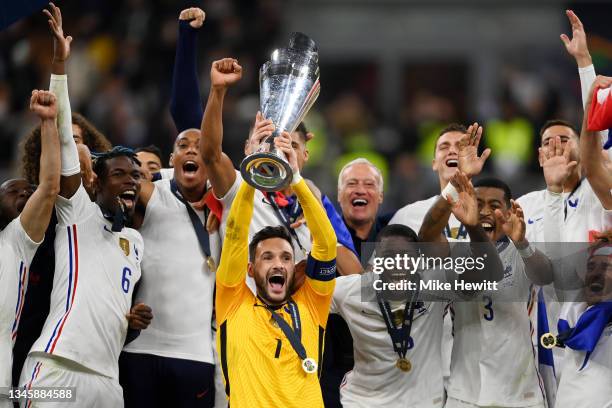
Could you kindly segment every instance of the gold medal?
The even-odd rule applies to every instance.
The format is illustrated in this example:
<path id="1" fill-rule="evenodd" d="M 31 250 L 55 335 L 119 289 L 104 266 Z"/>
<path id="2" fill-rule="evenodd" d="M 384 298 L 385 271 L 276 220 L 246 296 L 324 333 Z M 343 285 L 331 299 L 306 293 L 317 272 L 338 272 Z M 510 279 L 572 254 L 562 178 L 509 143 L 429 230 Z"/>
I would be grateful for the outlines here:
<path id="1" fill-rule="evenodd" d="M 214 273 L 216 272 L 217 268 L 216 264 L 212 256 L 208 256 L 207 258 L 206 256 L 206 263 L 208 267 L 209 270 Z"/>
<path id="2" fill-rule="evenodd" d="M 410 362 L 408 359 L 401 357 L 403 358 L 399 358 L 396 363 L 396 367 L 400 369 L 402 371 L 406 372 L 410 371 L 412 367 Z"/>
<path id="3" fill-rule="evenodd" d="M 547 349 L 552 349 L 557 345 L 557 341 L 556 336 L 549 332 L 542 335 L 540 339 L 541 346 Z"/>
<path id="4" fill-rule="evenodd" d="M 401 309 L 393 312 L 392 313 L 392 318 L 394 323 L 397 327 L 401 327 L 404 321 L 404 311 L 405 310 Z"/>
<path id="5" fill-rule="evenodd" d="M 309 374 L 315 373 L 317 370 L 318 366 L 315 360 L 311 358 L 307 358 L 302 361 L 302 367 L 305 372 Z"/>

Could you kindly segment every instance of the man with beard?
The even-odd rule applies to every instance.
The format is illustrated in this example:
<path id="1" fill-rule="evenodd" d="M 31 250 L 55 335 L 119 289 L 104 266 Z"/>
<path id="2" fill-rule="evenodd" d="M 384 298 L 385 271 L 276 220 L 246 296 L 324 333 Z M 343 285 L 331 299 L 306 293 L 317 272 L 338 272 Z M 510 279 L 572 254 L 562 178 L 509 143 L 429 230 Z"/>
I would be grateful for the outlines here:
<path id="1" fill-rule="evenodd" d="M 131 150 L 118 147 L 96 157 L 94 168 L 97 178 L 95 183 L 96 203 L 91 201 L 81 182 L 79 161 L 75 142 L 69 130 L 68 134 L 61 132 L 62 170 L 61 187 L 55 206 L 58 220 L 55 243 L 56 263 L 50 311 L 40 337 L 33 345 L 23 368 L 20 384 L 28 389 L 43 387 L 76 387 L 76 402 L 78 406 L 123 407 L 122 391 L 118 381 L 118 364 L 119 354 L 126 338 L 128 326 L 140 329 L 146 328 L 151 318 L 150 309 L 143 305 L 132 307 L 132 292 L 141 275 L 140 265 L 143 254 L 143 243 L 139 232 L 124 226 L 133 214 L 140 189 L 139 164 Z M 28 400 L 26 405 L 31 407 L 34 401 Z M 52 404 L 48 406 L 60 406 L 64 403 Z"/>
<path id="2" fill-rule="evenodd" d="M 441 347 L 445 300 L 470 299 L 477 294 L 473 291 L 468 294 L 453 290 L 448 291 L 414 290 L 381 290 L 377 282 L 398 283 L 407 280 L 420 287 L 422 282 L 432 281 L 453 283 L 458 279 L 477 282 L 485 280 L 493 282 L 502 279 L 503 272 L 499 258 L 478 220 L 478 206 L 473 188 L 463 174 L 457 173 L 451 181 L 457 185 L 459 199 L 452 204 L 452 212 L 466 227 L 472 242 L 487 243 L 472 246 L 471 258 L 485 258 L 483 270 L 467 269 L 460 277 L 451 270 L 420 270 L 416 273 L 411 270 L 384 269 L 381 273 L 375 269 L 362 276 L 337 277 L 331 311 L 338 313 L 347 320 L 354 339 L 355 357 L 355 368 L 346 375 L 340 392 L 343 407 L 431 407 L 443 407 L 445 400 Z M 419 245 L 416 233 L 408 227 L 395 224 L 384 228 L 378 236 L 374 261 L 393 259 L 399 254 L 418 259 L 427 249 L 427 245 Z M 399 343 L 405 347 L 393 345 Z"/>
<path id="3" fill-rule="evenodd" d="M 155 316 L 149 328 L 126 346 L 120 360 L 121 381 L 124 391 L 126 407 L 212 407 L 215 400 L 214 374 L 215 370 L 213 320 L 213 300 L 216 266 L 220 249 L 218 242 L 206 232 L 205 226 L 209 215 L 206 200 L 212 197 L 207 185 L 207 176 L 200 152 L 199 118 L 186 125 L 175 116 L 173 111 L 173 116 L 180 132 L 176 138 L 170 159 L 172 177 L 152 182 L 144 180 L 136 210 L 141 220 L 139 228 L 147 250 L 142 263 L 144 278 L 137 292 L 138 299 L 147 304 L 155 311 Z M 179 14 L 180 35 L 203 24 L 204 12 L 196 13 L 196 9 L 186 9 Z M 175 64 L 173 87 L 173 105 L 175 101 L 177 81 L 181 74 Z M 182 57 L 181 48 L 177 47 L 177 65 Z"/>
<path id="4" fill-rule="evenodd" d="M 324 407 L 318 377 L 318 367 L 321 362 L 323 338 L 335 281 L 336 236 L 324 210 L 299 174 L 297 159 L 289 134 L 285 132 L 275 140 L 276 146 L 286 154 L 294 175 L 291 184 L 300 201 L 313 238 L 311 251 L 307 258 L 305 283 L 292 294 L 295 271 L 294 250 L 290 236 L 282 226 L 265 228 L 256 233 L 249 244 L 249 228 L 252 215 L 255 190 L 243 180 L 237 193 L 229 214 L 220 266 L 217 276 L 216 311 L 219 330 L 217 342 L 225 383 L 225 390 L 231 407 L 275 406 L 290 407 Z M 245 269 L 255 281 L 257 289 L 256 297 L 245 282 Z"/>
<path id="5" fill-rule="evenodd" d="M 24 180 L 8 180 L 0 186 L 0 358 L 0 388 L 11 387 L 12 347 L 17 335 L 17 330 L 27 287 L 30 263 L 38 247 L 43 240 L 50 220 L 60 181 L 60 162 L 59 143 L 55 121 L 57 114 L 56 98 L 52 93 L 44 91 L 33 91 L 30 102 L 30 109 L 39 116 L 41 123 L 41 147 L 39 184 L 35 191 L 31 185 Z M 0 407 L 9 408 L 13 405 L 6 400 L 4 395 L 0 394 Z"/>
<path id="6" fill-rule="evenodd" d="M 536 367 L 530 331 L 530 317 L 527 311 L 532 311 L 534 299 L 532 284 L 543 285 L 553 282 L 553 274 L 550 262 L 544 254 L 533 248 L 525 236 L 525 220 L 521 209 L 511 198 L 511 191 L 503 181 L 491 178 L 474 182 L 479 210 L 479 222 L 491 242 L 495 243 L 504 268 L 504 276 L 498 285 L 498 291 L 483 291 L 480 302 L 454 302 L 454 334 L 450 375 L 447 389 L 448 397 L 446 407 L 545 407 L 545 398 Z M 426 217 L 422 226 L 420 236 L 441 236 L 451 210 L 445 200 L 439 198 Z M 457 193 L 453 190 L 447 190 L 451 197 Z"/>

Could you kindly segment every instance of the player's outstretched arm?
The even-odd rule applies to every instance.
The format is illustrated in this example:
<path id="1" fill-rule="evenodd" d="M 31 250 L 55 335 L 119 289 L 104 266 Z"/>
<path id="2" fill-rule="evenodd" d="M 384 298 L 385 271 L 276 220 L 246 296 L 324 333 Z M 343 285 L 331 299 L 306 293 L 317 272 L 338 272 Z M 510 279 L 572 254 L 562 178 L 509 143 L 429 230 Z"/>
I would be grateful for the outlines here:
<path id="1" fill-rule="evenodd" d="M 588 114 L 592 103 L 597 103 L 593 101 L 593 94 L 595 89 L 604 88 L 608 88 L 612 86 L 612 77 L 598 76 L 590 90 L 587 101 L 584 114 L 580 140 L 580 149 L 581 161 L 587 180 L 603 206 L 607 210 L 612 210 L 612 193 L 611 195 L 612 182 L 610 172 L 604 162 L 600 140 L 596 132 L 588 131 Z"/>
<path id="2" fill-rule="evenodd" d="M 41 148 L 40 163 L 39 184 L 36 190 L 27 202 L 20 216 L 21 223 L 25 231 L 32 241 L 38 242 L 42 241 L 49 223 L 59 189 L 60 179 L 60 152 L 57 128 L 55 122 L 57 115 L 57 102 L 55 97 L 51 92 L 34 90 L 30 102 L 30 109 L 39 116 L 41 123 Z"/>
<path id="3" fill-rule="evenodd" d="M 242 76 L 242 68 L 235 59 L 226 58 L 212 63 L 211 72 L 211 86 L 209 96 L 201 126 L 200 150 L 207 172 L 210 181 L 217 197 L 221 198 L 227 193 L 235 181 L 236 176 L 232 161 L 222 152 L 223 127 L 222 116 L 224 97 L 229 87 L 240 80 Z"/>
<path id="4" fill-rule="evenodd" d="M 248 233 L 253 211 L 254 188 L 243 181 L 233 202 L 230 211 L 227 221 L 227 225 L 219 267 L 217 271 L 216 279 L 217 287 L 221 286 L 231 287 L 244 282 L 246 274 L 248 262 Z"/>
<path id="5" fill-rule="evenodd" d="M 51 2 L 49 10 L 43 10 L 48 19 L 48 23 L 54 38 L 54 51 L 50 89 L 57 97 L 57 117 L 61 156 L 61 167 L 60 196 L 70 198 L 77 190 L 81 183 L 79 155 L 73 137 L 71 108 L 68 94 L 67 77 L 65 73 L 65 62 L 69 59 L 72 36 L 64 36 L 61 10 Z"/>
<path id="6" fill-rule="evenodd" d="M 202 9 L 193 7 L 182 10 L 179 16 L 179 29 L 172 82 L 170 112 L 178 132 L 193 128 L 198 129 L 201 124 L 203 113 L 202 101 L 199 91 L 199 84 L 197 72 L 197 31 L 204 24 L 205 14 Z"/>

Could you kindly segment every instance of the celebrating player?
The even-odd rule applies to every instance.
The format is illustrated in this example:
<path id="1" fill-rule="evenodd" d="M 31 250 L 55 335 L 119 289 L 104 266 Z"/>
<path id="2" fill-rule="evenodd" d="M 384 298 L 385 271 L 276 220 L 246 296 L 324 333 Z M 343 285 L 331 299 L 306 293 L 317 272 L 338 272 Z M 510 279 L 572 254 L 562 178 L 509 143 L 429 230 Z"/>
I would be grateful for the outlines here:
<path id="1" fill-rule="evenodd" d="M 215 399 L 214 375 L 215 371 L 213 320 L 213 298 L 216 266 L 219 249 L 204 228 L 210 211 L 205 201 L 212 196 L 207 188 L 207 176 L 200 152 L 200 131 L 196 128 L 183 129 L 179 120 L 176 127 L 181 131 L 175 140 L 170 160 L 172 176 L 155 182 L 143 181 L 137 211 L 142 220 L 139 228 L 147 248 L 142 264 L 143 272 L 147 278 L 143 280 L 137 294 L 138 299 L 150 305 L 155 312 L 155 317 L 149 328 L 126 346 L 120 360 L 121 378 L 127 407 L 212 407 Z M 198 9 L 186 9 L 181 12 L 179 18 L 180 35 L 193 31 L 203 23 L 205 13 Z M 177 93 L 176 72 L 172 95 Z M 177 51 L 177 65 L 181 58 L 181 47 Z"/>
<path id="2" fill-rule="evenodd" d="M 44 238 L 59 188 L 60 178 L 60 159 L 58 134 L 55 122 L 57 115 L 57 103 L 54 95 L 46 91 L 33 91 L 30 102 L 30 108 L 41 119 L 41 147 L 39 184 L 33 193 L 31 185 L 24 180 L 7 180 L 0 187 L 0 266 L 0 388 L 11 387 L 12 347 L 17 335 L 17 330 L 27 287 L 30 263 L 38 247 Z M 13 404 L 6 400 L 3 392 L 0 396 L 0 408 L 11 408 Z"/>
<path id="3" fill-rule="evenodd" d="M 249 226 L 253 211 L 254 189 L 242 181 L 229 214 L 220 267 L 217 276 L 216 311 L 219 331 L 217 341 L 229 404 L 233 407 L 272 406 L 295 407 L 324 407 L 317 374 L 322 354 L 322 343 L 335 281 L 336 238 L 331 225 L 323 209 L 299 174 L 296 155 L 291 145 L 291 137 L 286 132 L 274 142 L 287 156 L 294 174 L 291 184 L 301 203 L 313 237 L 312 250 L 308 256 L 305 283 L 292 295 L 292 283 L 295 271 L 294 251 L 290 236 L 283 227 L 267 227 L 257 232 L 249 244 Z M 248 264 L 248 275 L 255 279 L 257 290 L 256 297 L 245 283 L 245 270 Z"/>
<path id="4" fill-rule="evenodd" d="M 362 278 L 355 275 L 337 278 L 331 311 L 339 314 L 346 319 L 354 339 L 355 357 L 355 368 L 347 374 L 340 390 L 342 407 L 404 407 L 409 402 L 410 406 L 427 407 L 443 407 L 445 400 L 441 346 L 445 300 L 472 298 L 476 293 L 464 294 L 454 290 L 442 292 L 413 290 L 378 293 L 374 300 L 364 295 L 364 288 L 371 288 L 376 280 L 398 284 L 405 279 L 420 285 L 421 281 L 455 282 L 457 276 L 454 271 L 432 270 L 422 270 L 414 274 L 404 271 L 386 270 L 379 276 L 370 271 Z M 479 222 L 478 207 L 474 191 L 466 177 L 458 172 L 451 181 L 457 184 L 458 195 L 457 202 L 453 203 L 452 210 L 459 221 L 466 227 L 472 242 L 488 243 L 475 245 L 472 257 L 483 256 L 486 261 L 483 269 L 466 270 L 460 277 L 466 281 L 499 281 L 503 275 L 500 260 Z M 384 228 L 377 238 L 376 257 L 394 259 L 397 254 L 408 254 L 416 259 L 425 246 L 417 247 L 417 234 L 406 226 L 394 224 Z"/>

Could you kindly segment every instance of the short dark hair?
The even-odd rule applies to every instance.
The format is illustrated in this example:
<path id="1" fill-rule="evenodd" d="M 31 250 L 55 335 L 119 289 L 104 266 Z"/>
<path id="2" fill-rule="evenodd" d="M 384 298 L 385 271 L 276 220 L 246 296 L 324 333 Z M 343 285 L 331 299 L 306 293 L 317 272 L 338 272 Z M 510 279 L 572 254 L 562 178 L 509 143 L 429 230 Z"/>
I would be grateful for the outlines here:
<path id="1" fill-rule="evenodd" d="M 126 157 L 130 159 L 139 167 L 141 166 L 141 162 L 137 159 L 135 151 L 130 148 L 122 146 L 115 146 L 110 150 L 106 152 L 92 155 L 92 162 L 93 170 L 99 179 L 105 179 L 108 171 L 107 164 L 108 160 L 119 157 Z"/>
<path id="2" fill-rule="evenodd" d="M 445 134 L 451 132 L 459 132 L 463 134 L 467 133 L 467 129 L 464 125 L 457 123 L 451 123 L 441 130 L 438 134 L 435 141 L 434 148 L 434 156 L 437 149 L 437 144 L 439 139 Z"/>
<path id="3" fill-rule="evenodd" d="M 295 131 L 299 133 L 302 140 L 305 144 L 307 141 L 307 135 L 308 131 L 304 123 L 305 122 L 300 122 Z"/>
<path id="4" fill-rule="evenodd" d="M 414 230 L 407 226 L 400 224 L 392 224 L 384 227 L 378 234 L 376 240 L 380 241 L 385 238 L 392 237 L 402 237 L 406 239 L 411 242 L 418 242 L 418 236 Z"/>
<path id="5" fill-rule="evenodd" d="M 286 240 L 289 244 L 293 251 L 293 246 L 291 237 L 287 229 L 283 226 L 267 226 L 256 233 L 249 244 L 249 259 L 252 263 L 255 259 L 255 254 L 257 245 L 262 241 L 273 238 L 280 238 Z"/>
<path id="6" fill-rule="evenodd" d="M 474 188 L 484 187 L 485 188 L 494 188 L 502 190 L 504 193 L 504 199 L 508 208 L 510 208 L 512 195 L 510 187 L 503 181 L 500 179 L 492 177 L 483 178 L 478 180 L 474 183 Z"/>
<path id="7" fill-rule="evenodd" d="M 575 126 L 571 123 L 567 121 L 560 119 L 551 119 L 553 120 L 548 120 L 541 128 L 539 133 L 540 137 L 540 139 L 542 138 L 545 131 L 549 128 L 553 126 L 562 126 L 570 128 L 574 133 L 577 137 L 580 137 L 580 133 Z"/>
<path id="8" fill-rule="evenodd" d="M 159 158 L 160 162 L 163 162 L 162 153 L 160 148 L 155 145 L 151 144 L 150 145 L 142 147 L 137 147 L 139 148 L 135 149 L 135 153 L 144 152 L 150 153 L 155 155 Z"/>

